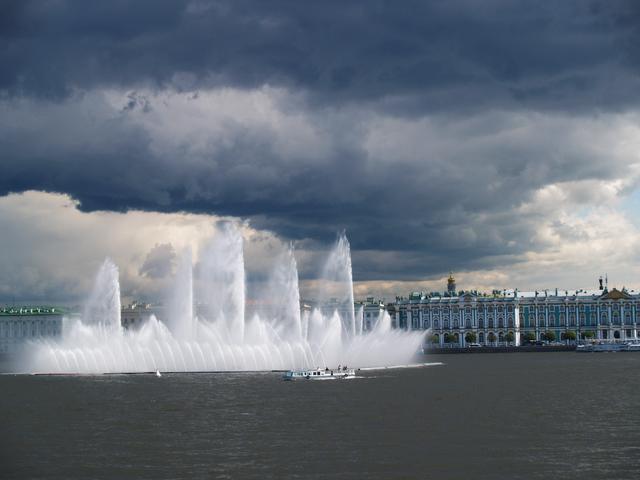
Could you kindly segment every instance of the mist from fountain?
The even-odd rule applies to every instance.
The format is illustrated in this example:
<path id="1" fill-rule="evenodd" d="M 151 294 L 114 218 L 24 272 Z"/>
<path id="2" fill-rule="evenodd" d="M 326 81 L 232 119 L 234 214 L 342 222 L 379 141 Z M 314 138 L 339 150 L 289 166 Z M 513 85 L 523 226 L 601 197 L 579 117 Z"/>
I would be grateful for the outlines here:
<path id="1" fill-rule="evenodd" d="M 279 370 L 344 365 L 359 367 L 409 363 L 421 345 L 424 332 L 408 332 L 392 329 L 390 316 L 384 312 L 369 332 L 362 328 L 362 311 L 354 312 L 351 260 L 348 242 L 344 234 L 340 235 L 323 268 L 319 307 L 301 314 L 297 267 L 292 245 L 276 258 L 265 286 L 255 301 L 255 308 L 247 310 L 242 235 L 237 225 L 229 223 L 220 226 L 215 237 L 200 253 L 195 278 L 191 251 L 184 250 L 176 267 L 175 286 L 168 302 L 166 318 L 161 320 L 152 315 L 139 329 L 122 329 L 120 322 L 120 293 L 117 267 L 107 258 L 100 268 L 94 286 L 81 319 L 65 319 L 63 336 L 58 339 L 41 340 L 31 343 L 20 370 L 34 373 L 115 373 L 173 371 L 240 371 Z M 200 303 L 194 309 L 194 296 Z"/>
<path id="2" fill-rule="evenodd" d="M 195 333 L 195 320 L 193 308 L 193 278 L 192 255 L 190 248 L 186 248 L 179 258 L 175 278 L 173 290 L 168 303 L 167 322 L 169 328 L 176 337 L 184 339 L 192 338 Z"/>
<path id="3" fill-rule="evenodd" d="M 110 258 L 106 258 L 98 270 L 91 293 L 83 311 L 83 318 L 86 319 L 86 323 L 116 333 L 120 333 L 121 317 L 121 301 L 120 296 L 119 273 L 117 267 Z"/>

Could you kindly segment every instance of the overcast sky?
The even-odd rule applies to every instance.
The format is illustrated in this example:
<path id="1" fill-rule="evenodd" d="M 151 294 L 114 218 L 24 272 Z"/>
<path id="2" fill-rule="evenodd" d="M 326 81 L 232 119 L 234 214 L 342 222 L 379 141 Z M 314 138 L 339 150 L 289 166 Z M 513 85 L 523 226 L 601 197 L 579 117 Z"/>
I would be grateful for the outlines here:
<path id="1" fill-rule="evenodd" d="M 124 296 L 154 299 L 171 278 L 176 252 L 188 244 L 194 249 L 214 232 L 213 222 L 225 217 L 244 222 L 250 275 L 267 267 L 270 249 L 294 241 L 304 283 L 312 278 L 322 252 L 344 228 L 352 244 L 356 293 L 392 296 L 416 289 L 441 289 L 449 270 L 454 270 L 460 288 L 591 288 L 604 272 L 616 286 L 640 287 L 637 209 L 640 203 L 640 3 L 632 1 L 391 1 L 333 2 L 161 1 L 15 1 L 0 3 L 0 269 L 0 301 L 81 299 L 103 257 L 112 256 L 120 266 Z"/>

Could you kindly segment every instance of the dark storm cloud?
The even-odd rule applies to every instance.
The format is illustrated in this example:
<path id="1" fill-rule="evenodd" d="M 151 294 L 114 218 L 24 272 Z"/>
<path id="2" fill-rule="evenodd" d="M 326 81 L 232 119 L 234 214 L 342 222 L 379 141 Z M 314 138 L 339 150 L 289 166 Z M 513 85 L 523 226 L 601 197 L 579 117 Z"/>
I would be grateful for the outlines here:
<path id="1" fill-rule="evenodd" d="M 495 139 L 489 137 L 482 115 L 476 125 L 464 127 L 464 140 L 460 140 L 459 121 L 416 128 L 418 132 L 440 138 L 441 147 L 430 149 L 406 134 L 405 123 L 381 126 L 397 154 L 365 148 L 366 132 L 344 138 L 342 132 L 353 114 L 345 113 L 333 128 L 326 128 L 322 142 L 327 152 L 323 158 L 309 162 L 278 151 L 276 131 L 234 125 L 225 131 L 222 142 L 213 141 L 203 152 L 193 153 L 179 141 L 159 150 L 153 143 L 159 140 L 147 128 L 131 119 L 129 110 L 115 109 L 115 117 L 93 106 L 92 122 L 76 115 L 84 106 L 66 111 L 63 105 L 50 112 L 35 105 L 32 113 L 15 115 L 21 118 L 40 114 L 40 121 L 49 126 L 46 132 L 38 126 L 20 125 L 0 131 L 0 142 L 6 155 L 0 185 L 2 192 L 36 189 L 66 192 L 80 200 L 83 211 L 133 209 L 213 213 L 250 218 L 254 227 L 269 229 L 291 239 L 311 238 L 326 243 L 333 241 L 336 230 L 346 229 L 356 251 L 354 265 L 356 278 L 414 278 L 455 268 L 486 267 L 499 256 L 503 259 L 540 247 L 531 240 L 538 225 L 545 219 L 546 212 L 521 213 L 516 209 L 538 189 L 550 183 L 595 178 L 614 178 L 626 171 L 625 158 L 604 159 L 588 145 L 567 143 L 572 127 L 566 124 L 542 128 L 534 120 L 521 126 L 527 132 L 515 141 L 501 138 L 499 125 L 513 119 L 508 112 L 504 120 L 492 118 Z M 324 121 L 322 112 L 306 112 L 312 123 Z M 413 151 L 408 158 L 403 158 L 403 148 Z M 124 95 L 122 101 L 129 106 L 130 95 Z"/>
<path id="2" fill-rule="evenodd" d="M 384 98 L 388 107 L 402 113 L 429 108 L 446 109 L 504 104 L 522 104 L 542 108 L 627 107 L 628 95 L 638 87 L 638 24 L 640 10 L 635 2 L 607 1 L 538 2 L 493 0 L 485 2 L 307 2 L 194 1 L 190 2 L 152 1 L 95 3 L 79 1 L 19 1 L 4 3 L 0 34 L 2 38 L 0 88 L 11 94 L 61 96 L 76 88 L 89 89 L 98 86 L 170 85 L 188 89 L 219 85 L 254 87 L 266 84 L 305 89 L 323 102 L 378 101 Z"/>
<path id="3" fill-rule="evenodd" d="M 0 115 L 2 162 L 0 194 L 30 189 L 67 192 L 80 201 L 82 210 L 144 210 L 202 212 L 251 218 L 252 224 L 297 240 L 331 241 L 337 230 L 346 228 L 356 251 L 354 265 L 357 279 L 415 278 L 452 269 L 484 268 L 496 263 L 516 261 L 518 253 L 542 247 L 534 242 L 536 226 L 545 213 L 518 210 L 539 189 L 556 182 L 616 178 L 628 170 L 624 158 L 607 158 L 575 136 L 588 115 L 636 109 L 639 83 L 638 22 L 640 9 L 628 2 L 506 2 L 496 0 L 487 2 L 107 2 L 7 2 L 0 9 L 0 91 L 5 113 Z M 283 133 L 228 120 L 204 147 L 194 151 L 187 136 L 168 143 L 137 115 L 158 115 L 163 91 L 188 92 L 191 102 L 202 102 L 207 91 L 221 86 L 244 90 L 259 89 L 267 85 L 285 92 L 274 107 L 284 115 L 299 115 L 321 134 L 323 154 L 312 161 L 278 147 Z M 102 88 L 126 92 L 117 110 L 95 99 Z M 293 139 L 299 134 L 294 126 L 288 134 Z M 371 138 L 388 138 L 371 146 Z"/>

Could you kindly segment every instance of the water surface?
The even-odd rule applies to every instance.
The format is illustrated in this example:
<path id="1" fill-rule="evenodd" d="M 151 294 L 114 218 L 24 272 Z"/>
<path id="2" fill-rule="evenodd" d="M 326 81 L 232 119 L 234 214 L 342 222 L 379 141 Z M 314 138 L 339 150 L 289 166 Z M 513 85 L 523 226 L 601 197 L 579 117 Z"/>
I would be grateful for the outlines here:
<path id="1" fill-rule="evenodd" d="M 363 378 L 345 381 L 283 382 L 276 373 L 147 375 L 75 377 L 0 376 L 0 478 L 48 478 L 65 479 L 106 478 L 298 478 L 305 479 L 328 478 L 506 478 L 638 478 L 640 467 L 640 388 L 638 384 L 640 353 L 583 354 L 571 353 L 482 354 L 429 356 L 428 361 L 443 361 L 446 365 L 415 369 L 362 372 Z"/>

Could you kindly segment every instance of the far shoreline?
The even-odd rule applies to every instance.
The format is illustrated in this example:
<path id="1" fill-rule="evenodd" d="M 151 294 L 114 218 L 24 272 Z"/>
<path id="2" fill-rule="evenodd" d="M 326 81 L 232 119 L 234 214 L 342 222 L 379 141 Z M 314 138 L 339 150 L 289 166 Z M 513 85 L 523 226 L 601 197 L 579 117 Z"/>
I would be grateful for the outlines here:
<path id="1" fill-rule="evenodd" d="M 436 347 L 424 348 L 424 355 L 427 356 L 433 354 L 474 354 L 479 353 L 483 354 L 490 353 L 525 353 L 534 352 L 538 353 L 549 352 L 565 352 L 576 351 L 576 345 L 525 345 L 523 346 L 493 346 L 471 347 L 446 347 L 442 348 Z"/>

